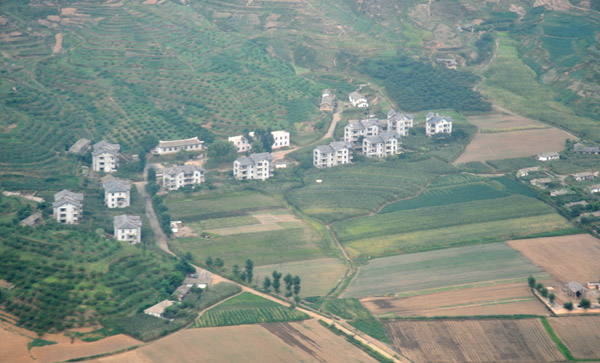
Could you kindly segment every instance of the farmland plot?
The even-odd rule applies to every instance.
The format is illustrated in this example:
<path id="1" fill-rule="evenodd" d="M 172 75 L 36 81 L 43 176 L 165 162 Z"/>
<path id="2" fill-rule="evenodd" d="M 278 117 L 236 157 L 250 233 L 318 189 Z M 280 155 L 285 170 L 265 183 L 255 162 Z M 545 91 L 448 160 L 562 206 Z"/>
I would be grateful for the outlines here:
<path id="1" fill-rule="evenodd" d="M 589 281 L 596 281 L 598 278 L 598 260 L 600 257 L 600 240 L 597 239 L 587 234 L 581 234 L 577 235 L 539 238 L 508 241 L 508 244 L 539 266 L 562 283 L 566 283 L 570 281 L 578 281 L 583 283 Z"/>
<path id="2" fill-rule="evenodd" d="M 165 362 L 169 361 L 198 362 L 235 362 L 244 361 L 267 362 L 315 361 L 326 362 L 374 362 L 376 361 L 361 350 L 313 320 L 290 323 L 275 323 L 183 330 L 135 350 L 117 355 L 94 360 L 91 362 Z"/>
<path id="3" fill-rule="evenodd" d="M 548 318 L 550 325 L 560 339 L 569 349 L 575 358 L 582 359 L 596 359 L 600 358 L 600 316 L 571 316 L 573 317 Z"/>
<path id="4" fill-rule="evenodd" d="M 376 316 L 385 317 L 418 316 L 457 316 L 480 315 L 512 315 L 517 314 L 540 315 L 547 315 L 548 311 L 544 306 L 531 292 L 527 285 L 526 278 L 521 278 L 519 282 L 503 281 L 496 281 L 484 283 L 459 286 L 455 286 L 454 289 L 446 290 L 442 288 L 436 290 L 417 292 L 413 296 L 409 293 L 400 297 L 369 297 L 361 299 L 362 304 Z"/>
<path id="5" fill-rule="evenodd" d="M 383 323 L 395 349 L 412 360 L 418 362 L 543 362 L 564 361 L 564 357 L 547 334 L 541 322 L 537 319 L 506 320 L 499 319 L 495 320 L 454 320 L 432 321 L 392 321 Z"/>
<path id="6" fill-rule="evenodd" d="M 368 265 L 360 267 L 358 276 L 351 283 L 344 296 L 348 297 L 391 296 L 401 293 L 412 292 L 480 282 L 523 277 L 532 274 L 539 274 L 543 271 L 504 243 L 488 244 L 440 250 L 374 259 Z"/>

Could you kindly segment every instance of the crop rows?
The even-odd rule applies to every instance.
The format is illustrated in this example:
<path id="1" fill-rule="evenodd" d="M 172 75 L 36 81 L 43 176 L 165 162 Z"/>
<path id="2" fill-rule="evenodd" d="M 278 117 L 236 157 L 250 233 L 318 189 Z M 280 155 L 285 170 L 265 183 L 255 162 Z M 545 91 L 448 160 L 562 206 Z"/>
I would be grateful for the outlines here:
<path id="1" fill-rule="evenodd" d="M 267 307 L 248 309 L 226 310 L 208 311 L 198 319 L 197 324 L 200 327 L 208 327 L 234 325 L 262 323 L 275 322 L 295 321 L 307 319 L 307 315 L 297 310 L 281 306 L 276 307 Z"/>

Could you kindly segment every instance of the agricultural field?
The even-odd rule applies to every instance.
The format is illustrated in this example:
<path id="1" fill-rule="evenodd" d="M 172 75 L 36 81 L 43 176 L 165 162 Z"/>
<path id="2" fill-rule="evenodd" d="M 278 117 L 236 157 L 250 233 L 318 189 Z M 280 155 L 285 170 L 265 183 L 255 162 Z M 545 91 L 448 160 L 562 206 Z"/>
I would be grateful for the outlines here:
<path id="1" fill-rule="evenodd" d="M 455 160 L 455 165 L 475 161 L 483 161 L 533 156 L 542 152 L 563 150 L 565 146 L 565 139 L 576 140 L 574 136 L 556 128 L 548 126 L 536 121 L 518 116 L 499 114 L 494 114 L 485 116 L 469 117 L 469 121 L 477 126 L 479 131 L 460 157 Z"/>
<path id="2" fill-rule="evenodd" d="M 554 317 L 548 318 L 550 325 L 558 337 L 569 350 L 576 359 L 599 359 L 600 355 L 600 316 L 572 316 L 568 317 L 562 317 L 558 318 Z"/>
<path id="3" fill-rule="evenodd" d="M 262 282 L 266 276 L 270 276 L 274 270 L 284 274 L 290 273 L 294 276 L 300 276 L 302 283 L 301 292 L 302 296 L 323 296 L 331 291 L 346 272 L 346 266 L 339 259 L 333 258 L 320 258 L 310 260 L 296 261 L 278 264 L 274 264 L 258 266 L 254 267 L 254 273 L 257 282 Z"/>
<path id="4" fill-rule="evenodd" d="M 293 190 L 287 195 L 288 201 L 308 215 L 321 219 L 327 223 L 355 216 L 364 215 L 375 211 L 386 202 L 394 200 L 413 196 L 429 182 L 439 175 L 455 173 L 455 169 L 439 160 L 431 159 L 413 162 L 396 159 L 392 161 L 373 161 L 366 163 L 338 167 L 328 170 L 317 170 L 313 168 L 307 171 L 304 177 L 305 185 L 300 188 Z M 315 181 L 322 180 L 321 184 Z"/>
<path id="5" fill-rule="evenodd" d="M 597 239 L 587 234 L 580 234 L 576 235 L 538 238 L 529 239 L 515 240 L 506 242 L 512 247 L 556 279 L 563 284 L 572 281 L 577 281 L 583 283 L 590 281 L 597 281 L 599 277 L 598 272 L 598 258 L 600 258 L 600 240 Z"/>
<path id="6" fill-rule="evenodd" d="M 303 221 L 286 209 L 283 203 L 273 197 L 256 192 L 233 192 L 222 194 L 200 195 L 175 195 L 166 199 L 166 203 L 170 211 L 172 220 L 183 220 L 185 234 L 180 234 L 173 241 L 174 248 L 183 253 L 189 252 L 199 261 L 204 261 L 208 256 L 223 258 L 228 266 L 235 264 L 243 265 L 248 258 L 252 259 L 256 266 L 317 259 L 332 255 L 329 251 L 329 236 L 314 226 Z"/>
<path id="7" fill-rule="evenodd" d="M 328 300 L 323 304 L 322 308 L 324 312 L 330 313 L 336 316 L 347 320 L 349 324 L 372 337 L 386 343 L 390 343 L 389 339 L 380 321 L 374 318 L 374 316 L 363 306 L 359 300 L 352 298 L 345 299 L 340 299 Z"/>
<path id="8" fill-rule="evenodd" d="M 397 321 L 385 321 L 384 325 L 395 349 L 413 361 L 424 362 L 541 362 L 565 361 L 565 358 L 550 337 L 539 319 L 522 319 L 516 320 L 494 319 L 492 320 L 475 320 Z"/>
<path id="9" fill-rule="evenodd" d="M 481 245 L 453 248 L 374 259 L 364 266 L 360 266 L 358 275 L 351 283 L 343 296 L 350 297 L 396 296 L 406 293 L 414 293 L 425 290 L 444 289 L 454 286 L 493 281 L 526 277 L 530 275 L 539 275 L 544 272 L 504 243 L 490 243 Z"/>
<path id="10" fill-rule="evenodd" d="M 363 305 L 376 317 L 460 316 L 503 315 L 547 315 L 549 312 L 545 307 L 531 292 L 527 285 L 526 278 L 513 279 L 454 286 L 447 289 L 442 288 L 403 294 L 399 297 L 367 297 L 360 300 Z"/>
<path id="11" fill-rule="evenodd" d="M 101 363 L 132 361 L 243 361 L 279 362 L 298 361 L 353 362 L 375 362 L 375 360 L 340 336 L 336 335 L 313 319 L 301 322 L 260 324 L 198 329 L 186 329 L 132 351 L 119 354 L 114 356 L 94 359 L 90 362 Z"/>
<path id="12" fill-rule="evenodd" d="M 380 213 L 361 218 L 336 222 L 333 227 L 339 239 L 352 257 L 371 257 L 414 252 L 478 243 L 498 241 L 533 234 L 567 229 L 571 227 L 569 222 L 557 214 L 552 208 L 537 200 L 519 195 L 508 195 L 509 191 L 502 191 L 505 187 L 497 183 L 490 185 L 478 183 L 457 187 L 461 178 L 455 177 L 449 185 L 433 186 L 414 200 L 402 201 L 386 206 Z M 422 200 L 424 207 L 417 208 Z M 490 186 L 501 190 L 491 190 Z M 502 192 L 507 194 L 502 198 Z"/>
<path id="13" fill-rule="evenodd" d="M 295 321 L 309 319 L 308 315 L 298 310 L 287 307 L 259 296 L 245 292 L 239 295 L 225 301 L 205 312 L 198 318 L 192 327 L 197 328 L 236 325 Z"/>

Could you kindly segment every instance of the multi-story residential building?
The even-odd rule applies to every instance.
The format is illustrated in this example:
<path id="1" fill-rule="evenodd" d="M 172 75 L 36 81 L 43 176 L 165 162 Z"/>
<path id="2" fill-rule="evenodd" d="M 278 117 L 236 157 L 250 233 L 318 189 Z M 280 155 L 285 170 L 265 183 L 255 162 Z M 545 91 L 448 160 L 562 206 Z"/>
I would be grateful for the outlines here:
<path id="1" fill-rule="evenodd" d="M 111 179 L 103 182 L 103 186 L 105 193 L 105 205 L 109 208 L 124 208 L 130 206 L 130 197 L 131 183 L 128 181 L 117 179 Z"/>
<path id="2" fill-rule="evenodd" d="M 162 179 L 164 188 L 170 191 L 173 191 L 185 186 L 194 185 L 200 185 L 204 179 L 204 169 L 196 165 L 183 165 L 164 169 L 162 172 Z"/>
<path id="3" fill-rule="evenodd" d="M 118 167 L 119 161 L 119 156 L 120 144 L 112 144 L 105 141 L 100 141 L 93 146 L 92 159 L 93 169 L 94 171 L 110 173 L 116 171 Z"/>
<path id="4" fill-rule="evenodd" d="M 274 131 L 270 133 L 272 134 L 274 141 L 272 148 L 273 150 L 285 147 L 289 147 L 290 145 L 290 133 L 286 131 L 282 130 L 277 130 L 279 131 Z"/>
<path id="5" fill-rule="evenodd" d="M 367 100 L 363 95 L 356 91 L 349 94 L 349 100 L 351 103 L 353 107 L 364 108 L 368 108 L 369 104 Z"/>
<path id="6" fill-rule="evenodd" d="M 349 142 L 357 142 L 361 136 L 366 137 L 377 135 L 383 131 L 384 124 L 378 119 L 373 118 L 371 119 L 366 119 L 358 121 L 351 121 L 345 126 L 344 131 L 344 141 Z"/>
<path id="7" fill-rule="evenodd" d="M 325 111 L 332 112 L 334 108 L 334 96 L 329 89 L 325 89 L 322 94 L 321 101 L 319 106 L 321 111 Z"/>
<path id="8" fill-rule="evenodd" d="M 433 136 L 433 135 L 442 133 L 451 134 L 452 130 L 452 123 L 453 121 L 451 117 L 447 116 L 440 116 L 438 113 L 434 114 L 430 112 L 426 117 L 426 135 L 429 137 Z"/>
<path id="9" fill-rule="evenodd" d="M 401 142 L 400 137 L 398 134 L 391 132 L 385 132 L 378 135 L 367 137 L 363 139 L 362 151 L 365 156 L 370 157 L 376 157 L 381 158 L 401 153 L 401 147 L 400 149 Z"/>
<path id="10" fill-rule="evenodd" d="M 413 127 L 414 123 L 413 115 L 409 114 L 405 114 L 399 113 L 392 109 L 388 112 L 387 119 L 387 132 L 394 132 L 401 136 L 409 136 L 409 130 Z"/>
<path id="11" fill-rule="evenodd" d="M 82 217 L 82 204 L 84 197 L 82 193 L 75 193 L 65 189 L 59 192 L 54 195 L 53 210 L 53 215 L 57 222 L 65 224 L 79 224 Z"/>
<path id="12" fill-rule="evenodd" d="M 271 176 L 274 169 L 272 162 L 272 156 L 268 153 L 255 153 L 257 154 L 252 154 L 247 157 L 240 158 L 234 161 L 233 166 L 233 174 L 236 180 L 266 180 Z"/>
<path id="13" fill-rule="evenodd" d="M 332 142 L 327 145 L 323 145 L 316 147 L 313 151 L 313 165 L 318 168 L 330 168 L 339 165 L 351 163 L 352 157 L 352 144 L 345 141 L 341 141 L 337 142 Z"/>
<path id="14" fill-rule="evenodd" d="M 228 137 L 228 141 L 233 143 L 237 148 L 238 149 L 238 153 L 249 151 L 251 150 L 251 144 L 250 142 L 245 136 L 241 135 L 236 135 L 238 136 Z M 254 133 L 250 132 L 248 136 L 253 137 Z"/>
<path id="15" fill-rule="evenodd" d="M 119 215 L 114 217 L 114 235 L 117 240 L 122 241 L 126 241 L 132 244 L 136 244 L 141 242 L 141 230 L 142 224 L 140 216 L 124 215 Z"/>
<path id="16" fill-rule="evenodd" d="M 157 155 L 176 153 L 182 151 L 202 151 L 203 147 L 204 141 L 199 140 L 197 136 L 193 138 L 177 140 L 163 141 L 159 141 L 159 143 L 152 151 L 153 154 L 159 154 Z"/>

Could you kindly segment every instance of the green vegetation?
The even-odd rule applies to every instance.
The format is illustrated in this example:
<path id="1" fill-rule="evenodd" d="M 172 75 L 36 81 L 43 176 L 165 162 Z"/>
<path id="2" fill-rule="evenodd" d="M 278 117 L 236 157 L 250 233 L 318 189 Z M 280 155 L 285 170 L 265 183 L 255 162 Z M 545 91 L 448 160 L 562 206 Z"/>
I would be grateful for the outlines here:
<path id="1" fill-rule="evenodd" d="M 196 322 L 193 327 L 204 327 L 234 325 L 273 322 L 295 321 L 309 319 L 307 315 L 295 309 L 286 307 L 274 302 L 250 293 L 245 292 L 220 304 L 204 313 Z"/>
<path id="2" fill-rule="evenodd" d="M 323 306 L 324 311 L 331 313 L 344 319 L 349 320 L 349 324 L 361 331 L 383 342 L 390 344 L 389 339 L 380 321 L 373 317 L 373 315 L 361 304 L 359 300 L 352 298 L 347 299 L 341 299 L 329 300 L 324 303 Z"/>
<path id="3" fill-rule="evenodd" d="M 455 248 L 373 259 L 367 265 L 359 267 L 359 274 L 353 281 L 346 292 L 345 297 L 387 296 L 402 293 L 481 282 L 519 277 L 530 274 L 538 274 L 543 271 L 503 242 L 481 245 Z"/>
<path id="4" fill-rule="evenodd" d="M 477 77 L 467 72 L 448 69 L 442 66 L 434 67 L 426 63 L 419 62 L 407 57 L 395 57 L 390 59 L 366 60 L 359 64 L 358 69 L 363 73 L 382 81 L 387 93 L 402 110 L 413 112 L 418 111 L 434 109 L 450 108 L 459 111 L 491 111 L 491 104 L 483 99 L 480 94 L 473 90 L 473 86 L 477 81 Z M 444 90 L 439 93 L 431 90 Z"/>
<path id="5" fill-rule="evenodd" d="M 341 330 L 337 328 L 332 324 L 330 325 L 319 319 L 319 323 L 333 332 L 337 335 L 344 336 L 348 342 L 358 347 L 364 351 L 372 357 L 378 361 L 382 363 L 390 363 L 394 361 L 388 358 L 387 358 L 377 351 L 366 345 L 357 340 L 353 335 L 346 334 Z"/>
<path id="6" fill-rule="evenodd" d="M 557 346 L 558 348 L 568 361 L 574 361 L 575 359 L 569 349 L 564 344 L 556 334 L 548 321 L 545 317 L 541 317 L 543 318 L 540 318 L 542 323 L 551 339 L 552 339 Z"/>
<path id="7" fill-rule="evenodd" d="M 39 347 L 43 346 L 56 344 L 56 342 L 37 338 L 32 341 L 28 343 L 27 348 L 28 346 L 28 350 L 30 350 L 34 347 Z"/>

